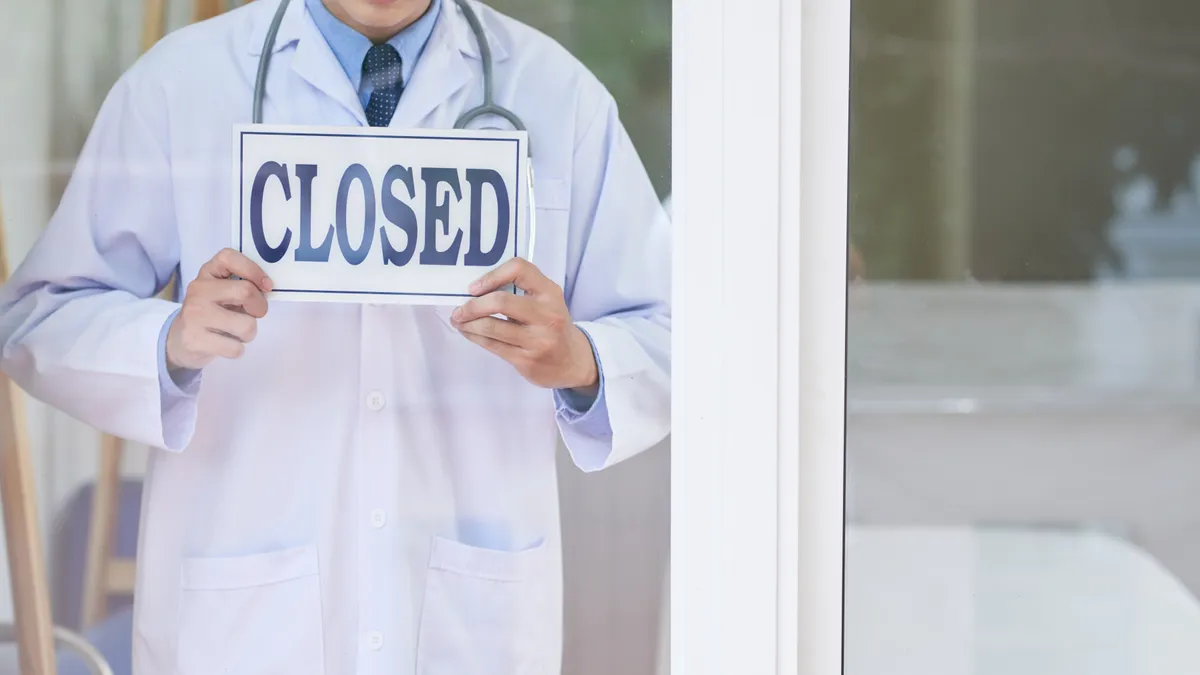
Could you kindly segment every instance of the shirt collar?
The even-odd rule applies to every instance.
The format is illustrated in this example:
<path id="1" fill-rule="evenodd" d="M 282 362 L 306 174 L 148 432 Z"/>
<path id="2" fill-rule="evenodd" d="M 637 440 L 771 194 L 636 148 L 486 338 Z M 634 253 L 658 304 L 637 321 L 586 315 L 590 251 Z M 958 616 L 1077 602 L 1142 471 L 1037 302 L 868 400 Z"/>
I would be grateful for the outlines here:
<path id="1" fill-rule="evenodd" d="M 342 22 L 330 12 L 321 0 L 304 0 L 310 15 L 357 92 L 362 90 L 362 64 L 372 43 L 369 39 Z M 421 17 L 388 41 L 400 54 L 403 83 L 411 80 L 416 65 L 436 23 L 443 0 L 431 0 L 429 8 Z"/>

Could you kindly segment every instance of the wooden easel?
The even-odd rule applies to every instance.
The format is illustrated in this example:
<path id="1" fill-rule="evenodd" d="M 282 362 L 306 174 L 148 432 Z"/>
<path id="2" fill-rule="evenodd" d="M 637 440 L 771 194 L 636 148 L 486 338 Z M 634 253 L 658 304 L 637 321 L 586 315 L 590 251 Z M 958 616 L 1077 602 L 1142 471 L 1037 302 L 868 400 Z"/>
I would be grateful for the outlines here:
<path id="1" fill-rule="evenodd" d="M 15 619 L 15 626 L 0 626 L 0 637 L 14 636 L 18 647 L 19 671 L 23 675 L 56 675 L 55 642 L 79 652 L 92 672 L 111 673 L 104 661 L 81 637 L 54 626 L 35 491 L 23 391 L 0 371 L 0 507 L 2 511 Z M 111 558 L 119 499 L 122 440 L 110 435 L 102 435 L 90 527 L 83 603 L 84 625 L 90 625 L 104 617 L 108 594 L 132 592 L 134 579 L 133 561 Z M 157 42 L 164 33 L 165 0 L 145 0 L 142 39 L 143 52 Z M 221 0 L 195 0 L 193 18 L 198 21 L 215 16 L 223 10 Z M 3 214 L 0 207 L 0 285 L 9 277 Z M 165 293 L 173 296 L 173 283 Z"/>
<path id="2" fill-rule="evenodd" d="M 74 651 L 92 675 L 114 675 L 101 654 L 80 635 L 54 625 L 50 604 L 50 595 L 43 555 L 43 545 L 38 517 L 23 391 L 0 370 L 0 504 L 5 526 L 5 546 L 8 558 L 15 624 L 0 624 L 0 642 L 17 642 L 19 671 L 23 675 L 57 675 L 55 645 Z M 3 213 L 0 207 L 0 285 L 7 281 L 8 276 Z"/>
<path id="3" fill-rule="evenodd" d="M 84 577 L 81 624 L 86 627 L 93 626 L 107 615 L 108 600 L 111 595 L 132 593 L 134 584 L 134 561 L 130 559 L 116 558 L 112 554 L 119 508 L 121 482 L 120 469 L 125 441 L 112 435 L 102 434 L 100 443 L 97 472 L 92 499 Z M 162 38 L 165 32 L 165 0 L 144 0 L 141 52 L 147 51 Z M 201 4 L 212 0 L 197 0 L 193 13 L 200 14 Z"/>
<path id="4" fill-rule="evenodd" d="M 55 675 L 54 627 L 50 606 L 50 595 L 43 555 L 43 545 L 37 510 L 23 393 L 4 373 L 0 373 L 0 497 L 4 521 L 20 668 L 22 675 Z M 8 279 L 8 273 L 3 216 L 0 210 L 0 284 Z"/>
<path id="5" fill-rule="evenodd" d="M 214 17 L 220 14 L 224 11 L 224 4 L 223 0 L 194 0 L 192 20 L 198 22 Z"/>
<path id="6" fill-rule="evenodd" d="M 135 583 L 135 563 L 133 559 L 113 556 L 113 550 L 119 509 L 121 481 L 120 470 L 123 454 L 124 440 L 105 434 L 101 436 L 97 473 L 92 498 L 82 605 L 82 623 L 86 628 L 106 618 L 109 597 L 116 595 L 132 595 Z M 141 48 L 144 53 L 155 45 L 165 34 L 165 0 L 144 0 Z M 192 21 L 202 21 L 222 13 L 225 5 L 224 0 L 193 0 Z M 161 297 L 174 299 L 176 280 L 171 280 Z"/>

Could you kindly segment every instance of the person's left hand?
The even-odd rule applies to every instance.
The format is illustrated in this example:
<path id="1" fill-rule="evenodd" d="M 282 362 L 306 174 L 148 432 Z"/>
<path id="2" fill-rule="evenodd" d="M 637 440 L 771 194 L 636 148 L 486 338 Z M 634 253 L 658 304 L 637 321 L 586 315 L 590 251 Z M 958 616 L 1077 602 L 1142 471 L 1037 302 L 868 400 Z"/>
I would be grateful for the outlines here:
<path id="1" fill-rule="evenodd" d="M 588 338 L 574 323 L 565 303 L 562 289 L 528 261 L 515 257 L 471 284 L 470 291 L 475 297 L 455 310 L 451 318 L 452 325 L 469 340 L 506 360 L 528 381 L 543 388 L 568 389 L 594 394 L 598 385 L 598 367 Z M 513 283 L 526 294 L 517 295 L 501 288 Z M 495 318 L 494 313 L 505 316 L 508 320 Z"/>

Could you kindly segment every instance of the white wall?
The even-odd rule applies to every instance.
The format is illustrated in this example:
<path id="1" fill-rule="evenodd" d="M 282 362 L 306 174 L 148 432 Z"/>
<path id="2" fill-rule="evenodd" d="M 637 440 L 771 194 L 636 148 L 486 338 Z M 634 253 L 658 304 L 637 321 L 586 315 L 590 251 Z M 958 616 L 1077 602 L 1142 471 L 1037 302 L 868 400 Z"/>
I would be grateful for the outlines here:
<path id="1" fill-rule="evenodd" d="M 592 474 L 582 474 L 560 453 L 560 486 L 562 513 L 565 596 L 565 637 L 564 672 L 573 675 L 654 675 L 661 641 L 667 639 L 660 627 L 670 540 L 670 442 L 607 470 Z"/>

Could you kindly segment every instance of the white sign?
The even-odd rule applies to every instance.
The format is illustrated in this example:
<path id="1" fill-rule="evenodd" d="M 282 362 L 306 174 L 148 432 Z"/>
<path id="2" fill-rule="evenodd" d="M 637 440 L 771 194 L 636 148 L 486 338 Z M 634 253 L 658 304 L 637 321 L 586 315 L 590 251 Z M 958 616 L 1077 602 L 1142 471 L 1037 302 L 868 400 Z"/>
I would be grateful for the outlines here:
<path id="1" fill-rule="evenodd" d="M 410 130 L 246 125 L 234 129 L 234 182 L 233 247 L 258 263 L 273 281 L 272 298 L 344 302 L 459 305 L 469 296 L 468 284 L 513 257 L 525 257 L 529 247 L 527 188 L 528 170 L 527 132 L 512 131 Z"/>

